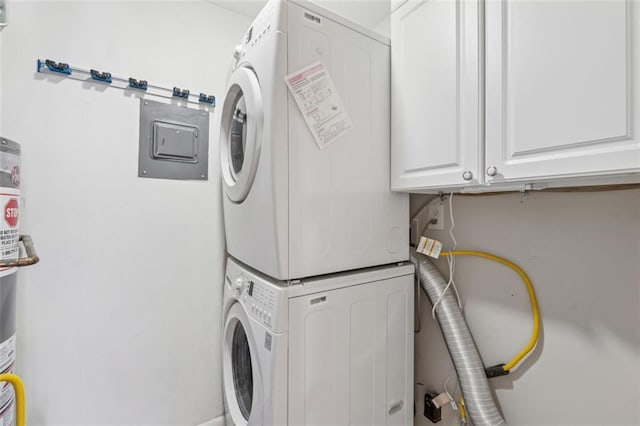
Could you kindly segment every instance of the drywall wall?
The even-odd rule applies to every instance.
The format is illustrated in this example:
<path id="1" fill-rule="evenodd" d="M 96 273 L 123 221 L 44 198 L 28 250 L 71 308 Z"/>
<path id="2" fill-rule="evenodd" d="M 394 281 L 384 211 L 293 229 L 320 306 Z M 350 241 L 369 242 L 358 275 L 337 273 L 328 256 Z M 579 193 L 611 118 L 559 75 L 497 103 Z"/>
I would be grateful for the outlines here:
<path id="1" fill-rule="evenodd" d="M 584 193 L 530 193 L 526 197 L 516 194 L 483 197 L 459 196 L 453 199 L 455 225 L 454 232 L 459 248 L 488 251 L 515 261 L 529 274 L 535 286 L 542 315 L 541 341 L 535 351 L 518 369 L 508 376 L 492 379 L 491 383 L 507 422 L 511 425 L 627 425 L 640 424 L 640 189 L 623 191 Z M 524 286 L 515 274 L 501 265 L 475 258 L 457 258 L 455 277 L 464 303 L 467 321 L 487 366 L 509 361 L 527 342 L 531 329 L 531 314 Z M 425 384 L 417 387 L 418 392 L 443 390 L 444 382 L 450 377 L 449 390 L 453 392 L 455 381 L 452 366 L 437 325 L 430 315 L 430 304 L 422 297 L 422 331 L 416 335 L 416 381 Z M 446 250 L 452 246 L 446 229 L 442 231 L 427 231 L 429 235 L 444 242 Z M 446 406 L 444 425 L 458 425 Z M 415 425 L 426 426 L 432 424 L 420 414 L 416 418 Z M 417 394 L 417 412 L 422 413 L 422 401 Z M 440 270 L 446 271 L 446 261 L 439 260 Z"/>
<path id="2" fill-rule="evenodd" d="M 174 85 L 222 97 L 228 65 L 235 44 L 249 24 L 248 19 L 206 2 L 10 2 L 10 24 L 2 33 L 2 87 L 3 135 L 23 144 L 23 231 L 31 233 L 42 259 L 40 264 L 21 272 L 19 293 L 18 371 L 26 381 L 29 425 L 93 425 L 102 424 L 195 425 L 222 414 L 220 335 L 224 242 L 217 162 L 217 112 L 211 116 L 209 181 L 201 182 L 137 179 L 139 101 L 116 89 L 104 89 L 93 84 L 36 74 L 36 58 L 49 58 L 85 68 L 94 68 L 122 76 L 133 76 L 170 87 Z"/>

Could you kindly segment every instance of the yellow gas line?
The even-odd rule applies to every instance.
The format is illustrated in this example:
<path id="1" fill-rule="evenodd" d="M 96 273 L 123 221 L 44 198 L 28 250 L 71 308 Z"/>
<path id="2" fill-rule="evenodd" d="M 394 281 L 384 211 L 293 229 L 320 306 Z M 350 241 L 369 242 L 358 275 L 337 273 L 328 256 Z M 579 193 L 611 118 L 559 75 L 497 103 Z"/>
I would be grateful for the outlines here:
<path id="1" fill-rule="evenodd" d="M 455 250 L 451 252 L 442 251 L 441 256 L 474 256 L 494 261 L 510 268 L 517 273 L 524 283 L 530 300 L 533 322 L 531 337 L 528 343 L 513 359 L 503 366 L 503 370 L 507 372 L 512 369 L 535 348 L 539 337 L 540 321 L 540 314 L 534 289 L 530 279 L 524 271 L 516 264 L 508 260 L 498 256 L 484 252 L 472 250 Z"/>
<path id="2" fill-rule="evenodd" d="M 20 377 L 14 374 L 9 373 L 7 374 L 0 374 L 0 381 L 5 381 L 10 383 L 13 387 L 15 395 L 15 399 L 16 403 L 15 405 L 16 413 L 16 426 L 25 426 L 25 395 L 24 386 Z"/>

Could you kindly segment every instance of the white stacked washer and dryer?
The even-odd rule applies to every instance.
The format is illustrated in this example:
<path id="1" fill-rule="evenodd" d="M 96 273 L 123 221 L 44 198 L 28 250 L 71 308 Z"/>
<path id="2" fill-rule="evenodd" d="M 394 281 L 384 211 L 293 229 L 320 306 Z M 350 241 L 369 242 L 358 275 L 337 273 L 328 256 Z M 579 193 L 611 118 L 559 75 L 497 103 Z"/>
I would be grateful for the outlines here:
<path id="1" fill-rule="evenodd" d="M 224 291 L 223 371 L 225 403 L 229 425 L 256 425 L 411 424 L 413 416 L 413 266 L 409 264 L 408 196 L 390 192 L 390 41 L 304 0 L 271 1 L 264 7 L 236 48 L 221 116 L 220 151 L 226 239 L 228 254 Z M 285 76 L 318 62 L 325 66 L 352 122 L 352 129 L 320 150 L 285 82 Z"/>

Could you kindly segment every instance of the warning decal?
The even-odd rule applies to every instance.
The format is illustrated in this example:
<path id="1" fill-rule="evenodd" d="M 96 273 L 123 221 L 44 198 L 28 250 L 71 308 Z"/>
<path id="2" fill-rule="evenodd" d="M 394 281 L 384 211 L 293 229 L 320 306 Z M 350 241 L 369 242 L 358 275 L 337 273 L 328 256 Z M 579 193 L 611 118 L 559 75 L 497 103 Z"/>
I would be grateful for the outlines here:
<path id="1" fill-rule="evenodd" d="M 6 204 L 4 208 L 5 220 L 8 225 L 12 228 L 16 228 L 18 224 L 19 214 L 19 203 L 17 198 L 10 198 Z"/>
<path id="2" fill-rule="evenodd" d="M 320 149 L 324 149 L 327 145 L 352 128 L 352 123 L 337 92 L 334 84 L 325 66 L 321 63 L 315 63 L 284 78 L 314 138 Z"/>
<path id="3" fill-rule="evenodd" d="M 0 192 L 0 206 L 2 206 L 2 219 L 0 219 L 0 260 L 14 260 L 18 258 L 19 254 L 19 230 L 20 208 L 20 193 L 19 189 L 2 188 L 2 192 Z M 0 277 L 12 272 L 13 268 L 2 268 L 0 271 Z"/>
<path id="4" fill-rule="evenodd" d="M 0 344 L 0 374 L 14 373 L 16 342 L 16 336 L 15 334 L 10 337 Z M 3 411 L 5 407 L 9 406 L 9 404 L 13 402 L 13 387 L 7 382 L 2 382 L 0 385 L 0 411 Z M 4 412 L 0 414 L 0 419 L 4 420 L 5 413 Z M 0 426 L 11 423 L 3 423 L 0 420 Z"/>

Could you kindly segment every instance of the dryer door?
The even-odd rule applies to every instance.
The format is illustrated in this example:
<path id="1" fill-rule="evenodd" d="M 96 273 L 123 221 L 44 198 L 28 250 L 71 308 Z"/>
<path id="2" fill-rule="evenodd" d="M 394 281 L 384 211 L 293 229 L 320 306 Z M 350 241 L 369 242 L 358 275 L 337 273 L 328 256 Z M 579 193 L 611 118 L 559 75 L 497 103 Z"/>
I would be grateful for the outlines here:
<path id="1" fill-rule="evenodd" d="M 220 129 L 220 155 L 222 179 L 225 191 L 230 200 L 237 203 L 241 203 L 249 193 L 254 180 L 259 161 L 262 140 L 263 118 L 263 108 L 262 97 L 258 80 L 253 70 L 245 67 L 240 67 L 234 71 L 229 80 L 228 90 L 223 105 Z"/>
<path id="2" fill-rule="evenodd" d="M 229 311 L 225 325 L 223 345 L 223 369 L 224 391 L 228 413 L 234 425 L 238 426 L 251 425 L 261 425 L 263 413 L 263 393 L 261 377 L 255 342 L 250 326 L 249 319 L 240 303 L 235 303 Z"/>

